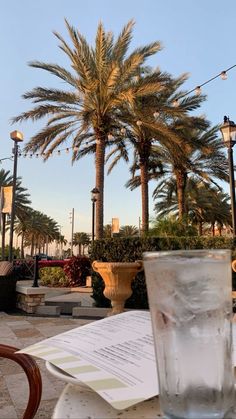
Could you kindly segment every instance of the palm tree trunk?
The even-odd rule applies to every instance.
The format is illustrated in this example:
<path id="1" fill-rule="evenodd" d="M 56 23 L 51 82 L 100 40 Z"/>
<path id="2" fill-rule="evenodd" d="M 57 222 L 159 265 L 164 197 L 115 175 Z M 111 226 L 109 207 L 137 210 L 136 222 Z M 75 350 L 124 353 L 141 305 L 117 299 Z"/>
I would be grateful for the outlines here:
<path id="1" fill-rule="evenodd" d="M 2 236 L 2 256 L 1 254 L 2 260 L 5 260 L 5 238 L 6 222 L 6 213 L 2 213 L 0 216 L 2 216 L 2 226 L 1 228 L 2 232 L 1 230 Z"/>
<path id="2" fill-rule="evenodd" d="M 149 204 L 148 199 L 149 201 L 148 192 L 148 170 L 146 161 L 142 163 L 140 160 L 140 171 L 141 189 L 142 209 L 142 223 L 141 228 L 142 234 L 148 232 L 149 226 Z"/>
<path id="3" fill-rule="evenodd" d="M 103 216 L 104 198 L 104 176 L 105 154 L 105 141 L 104 137 L 101 132 L 96 131 L 96 154 L 95 158 L 96 172 L 96 188 L 98 188 L 99 192 L 96 203 L 96 229 L 95 227 L 96 235 L 96 239 L 101 239 L 103 236 L 103 220 L 104 214 Z"/>
<path id="4" fill-rule="evenodd" d="M 201 221 L 199 222 L 199 226 L 198 230 L 199 236 L 202 236 L 203 232 L 203 225 Z"/>
<path id="5" fill-rule="evenodd" d="M 215 223 L 212 223 L 212 235 L 214 238 L 215 234 Z"/>
<path id="6" fill-rule="evenodd" d="M 186 173 L 183 173 L 183 172 L 179 170 L 175 170 L 174 173 L 175 173 L 177 189 L 177 195 L 179 214 L 179 218 L 181 221 L 186 212 L 185 211 L 185 192 L 187 177 Z"/>
<path id="7" fill-rule="evenodd" d="M 24 232 L 22 232 L 21 237 L 21 251 L 20 249 L 21 258 L 24 259 Z"/>
<path id="8" fill-rule="evenodd" d="M 30 255 L 33 256 L 34 250 L 34 243 L 35 239 L 33 234 L 31 241 L 31 248 Z"/>

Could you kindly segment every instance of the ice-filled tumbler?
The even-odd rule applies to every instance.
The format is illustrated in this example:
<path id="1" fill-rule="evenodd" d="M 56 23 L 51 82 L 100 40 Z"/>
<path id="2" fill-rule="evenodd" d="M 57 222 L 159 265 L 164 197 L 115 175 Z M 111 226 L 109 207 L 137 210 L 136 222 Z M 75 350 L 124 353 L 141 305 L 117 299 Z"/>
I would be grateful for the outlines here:
<path id="1" fill-rule="evenodd" d="M 153 330 L 157 364 L 161 408 L 165 418 L 198 419 L 211 419 L 228 418 L 227 414 L 233 406 L 234 392 L 234 373 L 232 351 L 232 311 L 231 252 L 227 250 L 181 250 L 177 251 L 148 252 L 144 253 L 144 265 Z"/>

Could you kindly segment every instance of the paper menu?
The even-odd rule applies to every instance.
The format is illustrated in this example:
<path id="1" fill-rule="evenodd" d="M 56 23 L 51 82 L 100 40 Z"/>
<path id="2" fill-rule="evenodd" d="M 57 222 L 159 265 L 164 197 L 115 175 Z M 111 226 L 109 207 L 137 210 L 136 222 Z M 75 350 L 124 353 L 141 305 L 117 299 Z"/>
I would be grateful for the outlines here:
<path id="1" fill-rule="evenodd" d="M 123 313 L 100 320 L 71 330 L 50 338 L 19 351 L 41 358 L 50 362 L 90 387 L 108 402 L 116 409 L 124 409 L 158 394 L 158 385 L 150 315 L 149 312 L 136 310 Z"/>
<path id="2" fill-rule="evenodd" d="M 116 409 L 125 409 L 139 402 L 150 398 L 158 394 L 158 385 L 150 313 L 146 311 L 135 310 L 106 318 L 71 330 L 50 338 L 19 351 L 41 358 L 50 362 L 87 385 L 95 391 Z M 234 360 L 236 366 L 236 323 L 233 327 Z"/>

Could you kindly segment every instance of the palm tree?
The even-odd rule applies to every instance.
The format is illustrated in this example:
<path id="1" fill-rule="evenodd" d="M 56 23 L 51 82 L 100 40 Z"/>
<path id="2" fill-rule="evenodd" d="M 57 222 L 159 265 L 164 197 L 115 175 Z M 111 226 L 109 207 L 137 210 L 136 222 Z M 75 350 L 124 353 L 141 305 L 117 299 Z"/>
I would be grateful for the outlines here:
<path id="1" fill-rule="evenodd" d="M 103 237 L 106 238 L 111 238 L 112 236 L 112 225 L 110 224 L 106 224 L 105 226 L 104 224 L 103 233 Z"/>
<path id="2" fill-rule="evenodd" d="M 79 250 L 79 255 L 81 255 L 82 253 L 82 248 L 83 250 L 83 255 L 84 255 L 84 251 L 85 247 L 89 245 L 90 241 L 91 241 L 89 236 L 87 233 L 83 232 L 75 232 L 73 238 L 73 245 L 74 245 L 78 246 Z"/>
<path id="3" fill-rule="evenodd" d="M 31 209 L 28 214 L 28 218 L 25 231 L 24 229 L 24 238 L 26 246 L 31 246 L 31 250 L 30 253 L 32 257 L 36 249 L 40 252 L 41 248 L 44 248 L 45 244 L 47 246 L 48 243 L 58 239 L 59 235 L 59 226 L 56 221 L 39 211 L 33 210 Z M 23 226 L 19 226 L 19 235 L 22 231 L 20 228 Z"/>
<path id="4" fill-rule="evenodd" d="M 178 220 L 175 216 L 171 215 L 167 216 L 169 217 L 157 218 L 159 219 L 153 221 L 152 224 L 152 228 L 150 232 L 150 235 L 161 236 L 159 237 L 178 236 L 192 236 L 197 235 L 197 231 L 195 227 L 194 227 L 190 224 L 184 223 L 180 220 Z"/>
<path id="5" fill-rule="evenodd" d="M 63 254 L 63 245 L 66 245 L 67 244 L 67 240 L 63 234 L 62 236 L 60 232 L 58 235 L 58 237 L 56 237 L 56 243 L 60 245 L 60 258 Z"/>
<path id="6" fill-rule="evenodd" d="M 217 180 L 229 181 L 227 158 L 226 160 L 222 143 L 217 137 L 218 127 L 209 128 L 207 130 L 195 127 L 184 127 L 179 120 L 175 125 L 175 129 L 182 135 L 183 140 L 181 148 L 178 144 L 162 145 L 153 146 L 153 151 L 156 155 L 156 158 L 166 164 L 165 176 L 162 180 L 157 180 L 158 184 L 154 191 L 153 195 L 154 199 L 158 197 L 160 192 L 168 186 L 176 185 L 176 190 L 178 201 L 179 218 L 181 219 L 187 212 L 186 205 L 186 188 L 188 175 L 194 174 L 198 180 L 202 180 L 209 184 L 214 184 L 218 186 Z M 175 183 L 170 180 L 167 186 L 167 179 L 172 177 L 174 175 Z M 190 137 L 194 140 L 190 145 L 187 141 Z M 169 193 L 172 190 L 169 187 Z"/>
<path id="7" fill-rule="evenodd" d="M 187 179 L 186 192 L 186 208 L 187 212 L 183 220 L 182 225 L 188 225 L 189 221 L 193 225 L 197 226 L 199 235 L 203 235 L 203 225 L 211 225 L 213 235 L 214 235 L 215 223 L 221 232 L 223 226 L 230 226 L 232 222 L 231 217 L 229 199 L 229 194 L 223 193 L 221 189 L 212 186 L 206 182 L 200 181 L 195 177 L 191 177 Z M 162 220 L 166 220 L 166 217 L 172 215 L 172 220 L 177 220 L 178 216 L 178 203 L 176 181 L 175 179 L 170 179 L 162 188 L 158 196 L 158 201 L 155 205 L 155 210 L 158 215 L 158 219 Z"/>
<path id="8" fill-rule="evenodd" d="M 128 141 L 120 141 L 119 136 L 115 142 L 116 144 L 115 148 L 107 155 L 107 161 L 112 155 L 116 155 L 108 170 L 108 174 L 122 157 L 127 163 L 129 160 L 127 146 L 131 145 L 134 157 L 134 161 L 130 169 L 132 177 L 125 185 L 132 190 L 138 186 L 141 186 L 142 208 L 142 233 L 147 233 L 149 226 L 149 195 L 148 184 L 151 179 L 163 175 L 163 168 L 161 159 L 155 161 L 156 165 L 151 167 L 151 161 L 152 145 L 158 143 L 176 146 L 181 148 L 183 140 L 178 131 L 173 129 L 173 121 L 181 120 L 186 125 L 203 124 L 202 118 L 192 117 L 188 117 L 188 112 L 199 107 L 205 96 L 192 96 L 181 100 L 177 108 L 173 106 L 173 99 L 178 95 L 177 91 L 186 79 L 186 74 L 176 79 L 172 79 L 171 76 L 160 72 L 159 76 L 161 80 L 165 78 L 166 82 L 160 92 L 141 99 L 137 98 L 134 102 L 132 109 L 128 108 L 124 110 L 124 123 L 128 123 L 125 136 Z M 139 181 L 138 183 L 135 175 L 139 171 Z M 189 143 L 193 139 L 189 139 L 185 142 Z M 149 76 L 145 75 L 142 80 Z M 185 94 L 181 91 L 181 95 Z"/>
<path id="9" fill-rule="evenodd" d="M 15 207 L 16 221 L 22 218 L 28 210 L 31 203 L 29 194 L 26 188 L 22 186 L 20 176 L 16 180 L 15 203 Z M 4 169 L 0 169 L 0 188 L 8 186 L 12 186 L 13 178 L 9 171 L 5 171 Z M 2 242 L 2 259 L 6 258 L 5 257 L 5 238 L 6 218 L 6 214 L 1 211 L 2 226 L 1 224 Z"/>
<path id="10" fill-rule="evenodd" d="M 55 32 L 55 36 L 60 40 L 60 47 L 70 60 L 72 72 L 58 65 L 35 61 L 30 64 L 34 68 L 43 69 L 59 78 L 68 86 L 68 90 L 38 87 L 24 94 L 23 98 L 32 100 L 37 106 L 12 119 L 14 123 L 30 119 L 34 121 L 47 117 L 48 119 L 46 126 L 33 136 L 26 146 L 25 151 L 35 152 L 39 150 L 45 159 L 49 157 L 51 152 L 67 140 L 71 140 L 74 148 L 72 160 L 78 160 L 88 153 L 95 153 L 96 186 L 100 192 L 98 198 L 96 208 L 96 236 L 99 240 L 103 234 L 104 171 L 105 151 L 106 147 L 111 141 L 111 132 L 120 128 L 120 112 L 123 106 L 132 108 L 135 100 L 144 98 L 160 91 L 162 87 L 159 71 L 153 73 L 143 79 L 139 75 L 146 59 L 158 52 L 161 48 L 160 42 L 157 41 L 143 47 L 137 48 L 128 55 L 128 50 L 132 37 L 133 21 L 128 22 L 115 42 L 112 32 L 105 32 L 102 22 L 98 26 L 95 47 L 90 46 L 80 32 L 74 28 L 66 21 L 72 47 L 63 39 L 61 35 Z"/>
<path id="11" fill-rule="evenodd" d="M 123 225 L 125 226 L 121 226 L 120 231 L 120 236 L 125 237 L 130 237 L 137 236 L 139 235 L 139 231 L 137 227 L 132 225 Z"/>

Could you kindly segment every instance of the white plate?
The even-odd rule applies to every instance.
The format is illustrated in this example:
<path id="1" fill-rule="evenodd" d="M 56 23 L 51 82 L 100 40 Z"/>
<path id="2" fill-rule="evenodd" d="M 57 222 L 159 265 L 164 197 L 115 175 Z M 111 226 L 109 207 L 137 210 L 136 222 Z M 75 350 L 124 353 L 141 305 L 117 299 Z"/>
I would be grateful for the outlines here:
<path id="1" fill-rule="evenodd" d="M 68 383 L 73 384 L 79 386 L 87 391 L 93 391 L 92 389 L 85 384 L 69 374 L 65 371 L 59 368 L 53 364 L 48 361 L 46 361 L 46 367 L 51 374 L 60 379 Z"/>

